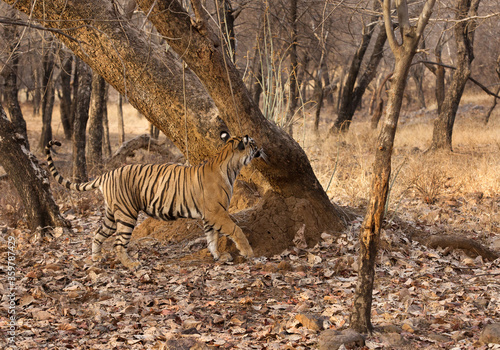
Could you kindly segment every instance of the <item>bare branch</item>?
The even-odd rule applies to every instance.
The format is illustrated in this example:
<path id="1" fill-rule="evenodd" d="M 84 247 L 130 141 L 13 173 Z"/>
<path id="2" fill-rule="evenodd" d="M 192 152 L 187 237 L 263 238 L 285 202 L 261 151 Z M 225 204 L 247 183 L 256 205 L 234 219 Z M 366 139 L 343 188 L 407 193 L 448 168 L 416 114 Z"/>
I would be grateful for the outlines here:
<path id="1" fill-rule="evenodd" d="M 419 18 L 417 26 L 417 36 L 421 37 L 423 33 L 423 31 L 427 24 L 432 13 L 433 8 L 435 4 L 435 0 L 427 0 L 421 13 L 419 17 Z"/>
<path id="2" fill-rule="evenodd" d="M 399 54 L 400 50 L 400 46 L 396 39 L 393 28 L 393 24 L 392 23 L 390 10 L 391 4 L 391 0 L 384 0 L 383 7 L 383 13 L 385 29 L 386 31 L 389 44 L 395 56 Z"/>
<path id="3" fill-rule="evenodd" d="M 478 86 L 484 91 L 488 94 L 495 97 L 496 98 L 500 99 L 500 95 L 497 94 L 488 89 L 487 87 L 475 79 L 469 76 L 469 80 Z M 428 65 L 436 65 L 444 67 L 449 69 L 456 70 L 457 68 L 452 66 L 441 63 L 433 62 L 434 61 L 429 61 L 421 60 L 423 61 L 418 61 L 411 64 L 413 65 L 422 63 Z"/>
<path id="4" fill-rule="evenodd" d="M 0 23 L 3 24 L 11 25 L 20 26 L 37 29 L 38 30 L 46 31 L 58 34 L 63 36 L 73 41 L 78 42 L 80 42 L 78 40 L 71 36 L 65 33 L 64 32 L 64 31 L 52 28 L 48 28 L 37 25 L 30 22 L 25 22 L 20 20 L 3 17 L 0 17 Z"/>

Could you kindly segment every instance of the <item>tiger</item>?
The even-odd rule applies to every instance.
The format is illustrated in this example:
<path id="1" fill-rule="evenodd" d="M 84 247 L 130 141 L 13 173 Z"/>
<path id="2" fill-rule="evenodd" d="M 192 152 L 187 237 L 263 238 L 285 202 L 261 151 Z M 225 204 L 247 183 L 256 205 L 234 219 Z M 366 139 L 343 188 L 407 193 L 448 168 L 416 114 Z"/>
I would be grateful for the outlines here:
<path id="1" fill-rule="evenodd" d="M 228 210 L 233 192 L 233 186 L 238 175 L 243 167 L 248 165 L 255 158 L 267 159 L 263 149 L 258 147 L 255 141 L 247 135 L 242 137 L 231 137 L 228 132 L 224 131 L 219 134 L 224 144 L 216 156 L 200 164 L 193 166 L 174 164 L 136 164 L 126 165 L 108 172 L 91 181 L 83 183 L 72 183 L 58 173 L 51 156 L 51 149 L 54 145 L 61 146 L 59 141 L 49 141 L 45 149 L 49 171 L 58 183 L 71 190 L 87 191 L 99 188 L 104 198 L 104 218 L 95 232 L 92 242 L 92 262 L 103 262 L 101 248 L 104 241 L 115 233 L 114 250 L 119 261 L 128 269 L 135 270 L 141 266 L 140 262 L 130 257 L 126 251 L 140 211 L 154 218 L 166 221 L 181 218 L 201 219 L 209 250 L 215 260 L 227 261 L 231 259 L 231 255 L 225 251 L 222 255 L 218 250 L 219 234 L 228 236 L 235 244 L 241 255 L 248 258 L 253 257 L 254 253 L 245 235 L 229 216 Z"/>

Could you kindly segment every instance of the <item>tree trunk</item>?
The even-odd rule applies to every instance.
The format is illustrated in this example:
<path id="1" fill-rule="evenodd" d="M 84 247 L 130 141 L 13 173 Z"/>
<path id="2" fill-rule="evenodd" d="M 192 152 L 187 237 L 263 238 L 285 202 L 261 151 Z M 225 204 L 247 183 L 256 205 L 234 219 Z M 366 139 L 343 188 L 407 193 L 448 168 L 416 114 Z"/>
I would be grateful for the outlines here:
<path id="1" fill-rule="evenodd" d="M 33 71 L 33 80 L 34 84 L 33 97 L 33 116 L 37 117 L 38 116 L 39 116 L 41 100 L 41 92 L 42 88 L 40 86 L 40 70 L 41 70 L 38 64 L 34 63 L 32 63 Z M 37 55 L 36 60 L 39 60 L 39 57 Z"/>
<path id="2" fill-rule="evenodd" d="M 382 24 L 379 33 L 375 42 L 371 56 L 366 68 L 363 74 L 359 80 L 352 94 L 352 101 L 349 107 L 348 106 L 348 111 L 351 116 L 351 120 L 356 110 L 360 104 L 363 96 L 368 86 L 374 78 L 376 74 L 378 66 L 383 56 L 384 48 L 387 39 L 387 35 L 385 30 Z"/>
<path id="3" fill-rule="evenodd" d="M 61 120 L 63 127 L 64 133 L 66 140 L 71 140 L 73 131 L 73 116 L 71 113 L 71 106 L 72 102 L 71 95 L 71 79 L 72 73 L 73 55 L 69 53 L 70 54 L 61 55 L 61 60 L 65 63 L 63 63 L 60 75 L 61 94 L 59 95 L 60 105 L 60 110 Z M 67 58 L 64 61 L 64 56 Z"/>
<path id="4" fill-rule="evenodd" d="M 103 159 L 102 151 L 103 147 L 103 120 L 106 107 L 106 83 L 104 79 L 93 71 L 92 78 L 92 88 L 90 102 L 89 121 L 88 134 L 89 132 L 88 150 L 87 154 L 88 164 L 90 168 L 99 170 L 102 167 Z"/>
<path id="5" fill-rule="evenodd" d="M 457 51 L 457 66 L 454 73 L 440 112 L 434 123 L 433 135 L 431 149 L 436 150 L 452 150 L 452 133 L 458 107 L 466 84 L 471 72 L 471 64 L 474 58 L 473 49 L 473 41 L 475 29 L 475 21 L 470 19 L 465 21 L 465 19 L 476 14 L 480 0 L 457 0 L 456 16 L 457 22 L 454 26 L 454 32 Z"/>
<path id="6" fill-rule="evenodd" d="M 145 34 L 116 12 L 111 2 L 92 0 L 72 2 L 70 6 L 63 0 L 32 4 L 30 0 L 6 0 L 24 13 L 32 13 L 43 25 L 62 30 L 76 40 L 56 34 L 74 53 L 83 59 L 120 92 L 127 95 L 129 102 L 154 124 L 181 150 L 185 150 L 187 138 L 190 162 L 197 163 L 215 154 L 221 130 L 228 130 L 235 134 L 251 135 L 269 156 L 268 162 L 256 161 L 243 173 L 241 178 L 254 182 L 262 195 L 260 204 L 246 211 L 246 220 L 242 225 L 256 254 L 270 247 L 277 253 L 290 246 L 297 231 L 306 224 L 306 242 L 311 245 L 319 241 L 321 233 L 325 231 L 336 233 L 344 228 L 343 215 L 331 202 L 316 178 L 304 151 L 293 139 L 264 117 L 246 89 L 236 68 L 224 55 L 224 51 L 208 21 L 201 18 L 193 20 L 177 1 L 140 0 L 136 2 L 149 16 L 159 33 L 165 37 L 171 49 L 167 51 L 151 42 Z M 183 70 L 180 55 L 190 69 Z M 189 99 L 185 110 L 184 95 Z M 83 24 L 75 27 L 75 22 Z M 179 56 L 172 54 L 173 49 Z"/>
<path id="7" fill-rule="evenodd" d="M 18 37 L 15 26 L 6 26 L 4 29 L 4 36 L 6 40 L 10 45 L 11 59 L 4 67 L 2 75 L 3 75 L 5 87 L 3 93 L 4 101 L 7 106 L 7 110 L 11 121 L 15 129 L 16 133 L 23 136 L 25 140 L 25 146 L 28 150 L 30 149 L 26 125 L 19 102 L 18 95 L 18 88 L 19 56 L 16 47 Z"/>
<path id="8" fill-rule="evenodd" d="M 45 171 L 39 167 L 36 157 L 25 148 L 24 140 L 18 137 L 15 128 L 7 118 L 1 104 L 0 106 L 0 165 L 3 167 L 16 188 L 22 200 L 26 213 L 28 226 L 33 233 L 39 232 L 43 235 L 47 232 L 49 227 L 59 226 L 66 227 L 70 227 L 69 223 L 60 214 L 59 209 L 52 196 L 50 191 L 49 180 Z"/>
<path id="9" fill-rule="evenodd" d="M 297 6 L 298 0 L 290 0 L 290 10 L 289 21 L 291 33 L 290 56 L 289 54 L 290 62 L 289 91 L 289 107 L 287 113 L 287 117 L 288 133 L 293 137 L 293 118 L 297 109 L 298 96 L 297 73 L 298 64 L 297 53 L 297 37 L 298 39 L 297 30 Z"/>
<path id="10" fill-rule="evenodd" d="M 38 146 L 39 150 L 43 151 L 48 142 L 52 139 L 52 130 L 51 126 L 54 101 L 54 95 L 55 85 L 53 80 L 54 64 L 54 56 L 53 58 L 54 51 L 52 47 L 52 41 L 48 41 L 48 47 L 46 47 L 42 60 L 43 71 L 42 82 L 42 101 L 41 105 L 42 111 L 42 129 L 39 144 Z"/>
<path id="11" fill-rule="evenodd" d="M 369 26 L 363 26 L 363 34 L 359 46 L 352 59 L 348 74 L 344 85 L 343 85 L 340 103 L 339 107 L 338 116 L 333 125 L 329 133 L 333 135 L 340 131 L 344 132 L 348 130 L 355 110 L 356 109 L 351 107 L 352 103 L 354 87 L 360 71 L 361 64 L 372 37 L 379 16 L 376 14 L 371 17 Z M 379 4 L 378 0 L 374 0 L 373 7 L 375 11 L 379 8 Z"/>
<path id="12" fill-rule="evenodd" d="M 78 70 L 78 77 L 79 83 L 78 92 L 76 97 L 76 109 L 74 121 L 73 137 L 72 141 L 73 147 L 73 182 L 84 182 L 88 180 L 85 151 L 86 147 L 86 128 L 89 115 L 89 109 L 92 84 L 92 72 L 89 66 L 82 60 L 78 58 L 77 60 Z"/>
<path id="13" fill-rule="evenodd" d="M 108 111 L 106 107 L 103 112 L 103 134 L 102 149 L 103 157 L 107 159 L 111 157 L 111 147 L 109 131 L 109 128 Z M 108 100 L 109 92 L 109 87 L 107 87 L 106 90 L 106 101 Z"/>
<path id="14" fill-rule="evenodd" d="M 416 26 L 410 25 L 406 0 L 396 2 L 400 29 L 403 40 L 402 44 L 397 43 L 390 17 L 390 0 L 384 0 L 384 21 L 390 45 L 396 60 L 386 111 L 386 116 L 378 138 L 376 144 L 369 204 L 359 235 L 360 249 L 359 257 L 358 276 L 354 299 L 354 308 L 350 318 L 351 328 L 364 333 L 372 331 L 371 315 L 372 295 L 375 273 L 375 262 L 388 192 L 391 172 L 391 159 L 394 140 L 408 74 L 412 60 L 416 52 L 416 48 L 431 14 L 435 0 L 427 0 L 425 4 Z"/>

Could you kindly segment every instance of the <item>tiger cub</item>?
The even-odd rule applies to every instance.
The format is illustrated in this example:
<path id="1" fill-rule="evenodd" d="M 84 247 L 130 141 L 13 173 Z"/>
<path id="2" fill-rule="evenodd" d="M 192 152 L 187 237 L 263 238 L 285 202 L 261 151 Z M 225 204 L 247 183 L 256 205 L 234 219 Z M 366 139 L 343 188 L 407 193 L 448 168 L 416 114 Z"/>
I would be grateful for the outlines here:
<path id="1" fill-rule="evenodd" d="M 102 244 L 107 238 L 116 233 L 114 247 L 118 258 L 125 267 L 133 270 L 139 267 L 140 263 L 132 259 L 127 253 L 127 248 L 140 211 L 160 220 L 174 220 L 178 218 L 202 218 L 209 250 L 215 260 L 231 258 L 227 252 L 221 255 L 217 248 L 219 233 L 229 236 L 244 257 L 253 257 L 253 251 L 241 229 L 233 222 L 228 213 L 228 209 L 232 195 L 234 182 L 241 169 L 255 158 L 266 156 L 250 136 L 232 137 L 226 132 L 222 132 L 220 136 L 225 143 L 222 149 L 214 158 L 195 166 L 186 166 L 174 164 L 139 164 L 127 165 L 110 171 L 91 181 L 84 183 L 72 183 L 59 174 L 51 157 L 51 146 L 62 144 L 57 141 L 50 141 L 45 148 L 49 170 L 57 182 L 69 189 L 80 191 L 86 191 L 99 188 L 103 195 L 105 206 L 105 215 L 103 221 L 95 232 L 92 245 L 92 261 L 102 261 L 101 248 Z"/>

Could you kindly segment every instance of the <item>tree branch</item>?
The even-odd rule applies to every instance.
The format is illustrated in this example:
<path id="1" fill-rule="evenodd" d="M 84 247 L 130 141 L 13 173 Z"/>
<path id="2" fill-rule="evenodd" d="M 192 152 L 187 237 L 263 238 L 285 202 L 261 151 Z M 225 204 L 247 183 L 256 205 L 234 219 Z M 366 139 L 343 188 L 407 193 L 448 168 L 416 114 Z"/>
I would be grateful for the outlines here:
<path id="1" fill-rule="evenodd" d="M 433 8 L 436 0 L 427 0 L 421 13 L 417 24 L 417 36 L 422 36 L 424 28 L 425 28 L 427 24 L 432 13 Z"/>
<path id="2" fill-rule="evenodd" d="M 64 31 L 52 28 L 48 28 L 36 25 L 30 22 L 26 22 L 19 20 L 4 17 L 0 17 L 0 23 L 3 24 L 21 26 L 32 28 L 39 30 L 46 31 L 54 33 L 56 33 L 65 37 L 72 41 L 79 42 L 77 39 L 65 33 L 64 32 Z"/>
<path id="3" fill-rule="evenodd" d="M 384 0 L 383 7 L 383 15 L 385 28 L 387 35 L 388 41 L 392 51 L 393 51 L 394 55 L 399 55 L 400 47 L 399 43 L 397 41 L 394 33 L 390 10 L 391 4 L 391 0 Z"/>
<path id="4" fill-rule="evenodd" d="M 484 91 L 488 94 L 495 97 L 496 98 L 500 99 L 500 95 L 497 94 L 488 89 L 487 87 L 475 79 L 469 76 L 469 80 L 478 86 Z M 418 61 L 411 64 L 413 65 L 421 63 L 426 64 L 442 66 L 442 67 L 454 70 L 458 69 L 457 68 L 452 66 L 440 63 L 429 61 L 421 60 L 423 61 Z"/>

